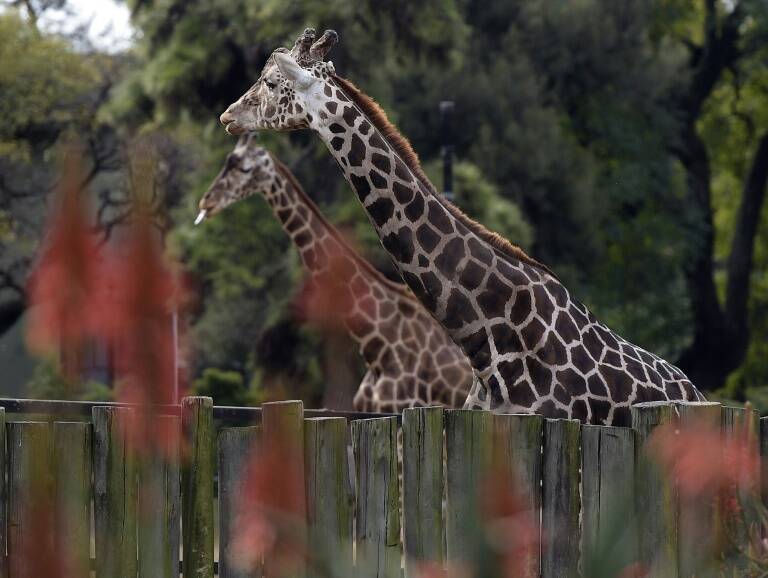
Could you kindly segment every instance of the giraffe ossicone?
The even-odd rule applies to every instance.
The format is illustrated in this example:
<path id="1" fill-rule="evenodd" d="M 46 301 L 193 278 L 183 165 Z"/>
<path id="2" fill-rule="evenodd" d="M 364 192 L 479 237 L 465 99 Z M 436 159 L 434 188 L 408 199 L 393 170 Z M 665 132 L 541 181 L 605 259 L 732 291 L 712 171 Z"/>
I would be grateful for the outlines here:
<path id="1" fill-rule="evenodd" d="M 257 194 L 263 197 L 286 233 L 296 247 L 314 285 L 330 288 L 341 308 L 342 320 L 352 340 L 356 342 L 367 367 L 367 371 L 354 397 L 353 404 L 357 411 L 391 412 L 422 405 L 463 406 L 472 382 L 472 368 L 464 354 L 404 286 L 388 280 L 346 244 L 340 233 L 325 219 L 285 165 L 258 144 L 252 134 L 241 137 L 199 204 L 201 212 L 212 217 L 231 204 Z"/>
<path id="2" fill-rule="evenodd" d="M 588 423 L 626 425 L 630 418 L 629 407 L 636 402 L 704 399 L 679 369 L 615 334 L 575 299 L 551 271 L 510 243 L 476 223 L 439 195 L 421 168 L 417 155 L 376 103 L 321 59 L 310 58 L 300 64 L 291 52 L 281 48 L 268 59 L 257 82 L 222 114 L 220 120 L 231 134 L 262 130 L 284 131 L 310 128 L 321 138 L 360 200 L 385 249 L 389 252 L 405 283 L 469 358 L 477 378 L 468 399 L 468 407 L 515 412 L 534 412 L 549 417 L 571 417 Z M 307 55 L 305 41 L 299 57 Z"/>

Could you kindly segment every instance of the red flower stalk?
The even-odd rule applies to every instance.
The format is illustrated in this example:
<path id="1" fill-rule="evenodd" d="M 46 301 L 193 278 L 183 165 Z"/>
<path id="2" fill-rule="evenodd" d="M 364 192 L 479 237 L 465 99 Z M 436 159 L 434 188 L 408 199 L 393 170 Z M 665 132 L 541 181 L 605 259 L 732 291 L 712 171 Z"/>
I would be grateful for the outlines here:
<path id="1" fill-rule="evenodd" d="M 173 265 L 169 263 L 163 252 L 160 236 L 146 217 L 140 217 L 128 226 L 125 237 L 110 252 L 103 271 L 95 306 L 98 312 L 98 332 L 113 344 L 115 371 L 118 382 L 117 396 L 119 401 L 139 405 L 135 427 L 128 432 L 139 448 L 156 448 L 162 453 L 175 446 L 177 431 L 157 431 L 168 424 L 167 420 L 155 420 L 152 415 L 154 406 L 173 403 L 177 379 L 175 362 L 177 353 L 174 348 L 173 311 L 180 306 L 181 292 Z"/>
<path id="2" fill-rule="evenodd" d="M 678 431 L 674 425 L 661 426 L 655 431 L 649 443 L 649 451 L 676 480 L 684 497 L 695 498 L 710 495 L 734 487 L 754 487 L 759 480 L 760 462 L 754 441 L 742 434 L 727 439 L 718 428 L 705 423 L 696 423 L 685 426 Z"/>
<path id="3" fill-rule="evenodd" d="M 70 152 L 67 157 L 64 173 L 56 198 L 36 264 L 31 274 L 28 287 L 30 321 L 27 336 L 30 347 L 40 352 L 69 351 L 78 351 L 86 337 L 92 333 L 95 321 L 90 301 L 98 279 L 98 262 L 97 241 L 89 223 L 81 196 L 82 175 L 75 152 Z"/>
<path id="4" fill-rule="evenodd" d="M 298 453 L 295 445 L 287 439 L 277 439 L 260 445 L 252 452 L 240 483 L 240 490 L 242 497 L 241 508 L 236 521 L 236 540 L 232 547 L 241 569 L 251 570 L 257 567 L 263 558 L 269 558 L 270 567 L 277 575 L 290 574 L 306 559 L 306 548 L 302 532 L 305 524 L 304 489 L 298 465 L 303 458 Z"/>
<path id="5" fill-rule="evenodd" d="M 533 576 L 539 554 L 540 544 L 539 526 L 536 522 L 537 514 L 532 510 L 524 492 L 519 487 L 513 475 L 495 459 L 494 464 L 487 475 L 480 494 L 481 504 L 488 541 L 491 547 L 500 557 L 502 576 L 513 578 Z"/>

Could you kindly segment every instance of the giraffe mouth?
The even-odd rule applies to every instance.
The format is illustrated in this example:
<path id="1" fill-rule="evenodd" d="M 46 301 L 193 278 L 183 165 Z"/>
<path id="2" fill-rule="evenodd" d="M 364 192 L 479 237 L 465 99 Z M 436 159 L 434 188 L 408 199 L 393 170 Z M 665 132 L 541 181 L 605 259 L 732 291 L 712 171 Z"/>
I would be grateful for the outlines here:
<path id="1" fill-rule="evenodd" d="M 231 135 L 239 135 L 243 134 L 247 131 L 242 127 L 235 122 L 237 121 L 233 121 L 228 123 L 225 127 L 226 132 Z"/>

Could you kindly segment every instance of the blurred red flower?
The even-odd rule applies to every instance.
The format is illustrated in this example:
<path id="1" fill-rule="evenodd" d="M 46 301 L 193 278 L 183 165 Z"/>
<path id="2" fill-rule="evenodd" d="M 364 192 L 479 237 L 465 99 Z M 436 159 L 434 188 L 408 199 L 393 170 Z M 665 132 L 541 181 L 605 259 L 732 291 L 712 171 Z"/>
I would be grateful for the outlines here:
<path id="1" fill-rule="evenodd" d="M 58 351 L 63 347 L 78 349 L 88 335 L 92 333 L 96 322 L 90 300 L 98 284 L 99 264 L 96 236 L 88 221 L 88 217 L 81 196 L 82 177 L 77 154 L 72 150 L 66 158 L 63 177 L 58 189 L 40 252 L 28 282 L 29 310 L 28 341 L 31 348 L 44 353 Z"/>
<path id="2" fill-rule="evenodd" d="M 678 430 L 676 425 L 667 425 L 657 428 L 649 442 L 649 451 L 669 473 L 675 477 L 681 492 L 686 497 L 695 498 L 712 494 L 734 486 L 743 487 L 755 487 L 759 480 L 760 462 L 755 442 L 745 435 L 738 434 L 732 437 L 725 437 L 719 428 L 706 423 L 693 423 Z"/>
<path id="3" fill-rule="evenodd" d="M 176 267 L 165 254 L 159 232 L 154 228 L 149 217 L 139 216 L 127 226 L 122 237 L 111 246 L 103 263 L 98 290 L 94 296 L 93 307 L 97 311 L 96 324 L 99 335 L 113 344 L 114 368 L 118 384 L 117 401 L 140 405 L 136 421 L 128 433 L 139 448 L 158 448 L 161 452 L 176 447 L 177 428 L 169 428 L 169 421 L 153 419 L 154 406 L 174 403 L 177 384 L 176 357 L 179 353 L 174 339 L 173 315 L 183 307 L 183 294 Z"/>
<path id="4" fill-rule="evenodd" d="M 514 578 L 534 576 L 538 561 L 541 541 L 537 522 L 538 514 L 530 508 L 530 502 L 510 471 L 502 466 L 500 461 L 494 459 L 494 464 L 489 471 L 480 492 L 481 506 L 488 541 L 492 549 L 499 555 L 503 577 Z"/>
<path id="5" fill-rule="evenodd" d="M 303 458 L 289 438 L 279 438 L 264 442 L 253 449 L 240 482 L 242 501 L 236 521 L 236 542 L 232 545 L 235 558 L 242 570 L 254 570 L 265 557 L 275 575 L 290 575 L 306 561 L 306 546 L 303 536 L 306 521 L 304 507 L 304 488 L 299 466 Z"/>

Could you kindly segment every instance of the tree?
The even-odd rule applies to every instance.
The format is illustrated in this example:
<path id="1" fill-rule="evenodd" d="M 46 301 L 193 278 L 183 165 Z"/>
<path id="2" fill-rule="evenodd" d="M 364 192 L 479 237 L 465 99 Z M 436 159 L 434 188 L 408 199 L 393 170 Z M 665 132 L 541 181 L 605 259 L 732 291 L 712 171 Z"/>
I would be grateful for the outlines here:
<path id="1" fill-rule="evenodd" d="M 685 169 L 687 194 L 686 201 L 693 210 L 690 226 L 695 228 L 697 242 L 692 248 L 689 266 L 686 270 L 693 311 L 693 340 L 680 357 L 679 364 L 701 389 L 712 389 L 722 386 L 727 376 L 743 362 L 749 346 L 749 308 L 756 238 L 760 227 L 768 177 L 768 124 L 761 110 L 767 102 L 766 65 L 768 30 L 768 8 L 763 2 L 702 0 L 700 10 L 688 3 L 682 3 L 687 9 L 687 17 L 677 23 L 691 33 L 675 35 L 688 49 L 687 63 L 669 97 L 681 115 L 676 141 L 672 145 L 672 150 Z M 713 200 L 713 157 L 718 155 L 718 135 L 711 134 L 708 142 L 702 134 L 702 124 L 707 122 L 707 115 L 723 116 L 716 111 L 717 90 L 729 91 L 732 122 L 744 123 L 747 128 L 739 161 L 743 166 L 730 184 L 730 195 L 741 195 L 729 249 L 725 256 L 724 299 L 719 298 L 717 286 L 715 207 Z M 746 104 L 740 95 L 749 91 L 757 100 Z"/>
<path id="2" fill-rule="evenodd" d="M 55 184 L 55 146 L 61 136 L 71 130 L 84 136 L 90 162 L 83 186 L 92 181 L 97 174 L 113 167 L 115 151 L 111 144 L 109 132 L 97 124 L 94 111 L 105 98 L 104 79 L 99 73 L 100 59 L 76 53 L 65 40 L 40 33 L 29 20 L 24 20 L 14 10 L 0 14 L 0 92 L 3 96 L 0 106 L 0 241 L 0 335 L 13 325 L 24 309 L 26 274 L 41 232 L 46 201 Z M 43 4 L 29 3 L 36 10 L 43 9 Z"/>

